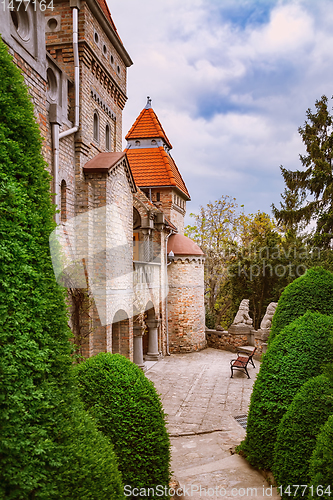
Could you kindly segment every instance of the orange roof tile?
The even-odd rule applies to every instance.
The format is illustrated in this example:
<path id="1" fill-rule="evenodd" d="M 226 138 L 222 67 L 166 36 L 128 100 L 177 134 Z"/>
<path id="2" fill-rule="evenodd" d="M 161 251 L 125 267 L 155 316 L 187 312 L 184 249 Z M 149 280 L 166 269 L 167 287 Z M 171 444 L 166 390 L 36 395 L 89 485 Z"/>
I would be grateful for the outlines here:
<path id="1" fill-rule="evenodd" d="M 120 37 L 118 33 L 115 25 L 111 16 L 111 14 L 107 4 L 106 0 L 97 0 L 97 2 L 101 8 L 107 19 L 110 23 L 112 27 L 119 39 L 121 41 Z"/>
<path id="2" fill-rule="evenodd" d="M 163 147 L 157 147 L 155 148 L 130 148 L 125 150 L 134 179 L 137 186 L 142 187 L 173 186 L 177 188 L 190 200 L 190 195 L 175 163 L 171 156 L 167 154 Z"/>
<path id="3" fill-rule="evenodd" d="M 144 108 L 132 126 L 125 138 L 126 140 L 133 139 L 156 138 L 162 138 L 166 143 L 169 148 L 172 149 L 172 146 L 166 135 L 164 130 L 157 116 L 152 108 Z"/>

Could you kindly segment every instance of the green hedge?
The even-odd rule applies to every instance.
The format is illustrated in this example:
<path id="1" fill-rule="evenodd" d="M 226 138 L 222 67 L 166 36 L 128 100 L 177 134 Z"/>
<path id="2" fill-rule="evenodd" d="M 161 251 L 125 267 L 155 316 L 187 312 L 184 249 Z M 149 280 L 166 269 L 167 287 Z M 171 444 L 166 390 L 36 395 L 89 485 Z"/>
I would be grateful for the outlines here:
<path id="1" fill-rule="evenodd" d="M 321 490 L 326 491 L 321 497 L 322 499 L 329 500 L 333 497 L 333 449 L 332 445 L 333 441 L 333 414 L 328 419 L 317 437 L 316 446 L 310 461 L 310 478 L 309 485 L 312 485 L 315 494 L 318 486 L 320 495 Z M 310 490 L 309 492 L 308 499 L 318 498 L 319 495 L 312 495 Z M 326 489 L 330 486 L 330 490 Z"/>
<path id="2" fill-rule="evenodd" d="M 86 407 L 96 419 L 100 430 L 111 439 L 119 462 L 119 468 L 123 476 L 124 485 L 129 485 L 133 488 L 153 488 L 158 485 L 168 486 L 170 477 L 170 445 L 165 423 L 165 417 L 160 400 L 152 383 L 137 366 L 121 355 L 106 353 L 101 353 L 96 356 L 88 359 L 76 367 L 80 393 Z M 168 498 L 168 496 L 151 496 L 151 498 Z"/>
<path id="3" fill-rule="evenodd" d="M 269 346 L 273 340 L 283 329 L 287 325 L 297 318 L 309 311 L 318 312 L 329 315 L 333 312 L 333 277 L 332 273 L 320 267 L 316 267 L 310 269 L 303 275 L 295 280 L 285 288 L 279 300 L 272 322 L 272 326 L 268 341 Z"/>
<path id="4" fill-rule="evenodd" d="M 309 379 L 317 375 L 323 365 L 331 361 L 333 353 L 333 348 L 330 341 L 333 329 L 333 317 L 309 312 L 287 326 L 271 344 L 263 359 L 259 373 L 253 387 L 248 418 L 246 439 L 242 442 L 240 449 L 244 451 L 250 463 L 264 469 L 271 469 L 273 465 L 273 452 L 279 424 L 300 387 Z"/>
<path id="5" fill-rule="evenodd" d="M 333 383 L 324 375 L 320 375 L 309 380 L 300 388 L 282 419 L 278 428 L 277 440 L 275 445 L 274 454 L 273 474 L 278 485 L 286 486 L 296 484 L 308 484 L 310 480 L 309 472 L 310 458 L 316 446 L 316 438 L 319 433 L 321 428 L 333 412 Z M 298 490 L 293 496 L 293 498 L 303 499 L 302 490 Z M 287 494 L 282 498 L 289 498 Z"/>
<path id="6" fill-rule="evenodd" d="M 97 430 L 96 422 L 84 409 L 81 401 L 77 398 L 73 398 L 69 405 L 68 399 L 58 410 L 62 418 L 62 429 L 57 436 L 58 454 L 59 463 L 57 469 L 53 468 L 50 475 L 55 488 L 55 499 L 86 500 L 96 500 L 96 498 L 106 500 L 124 500 L 124 489 L 111 442 L 103 433 Z M 40 494 L 37 498 L 44 498 Z M 49 498 L 46 493 L 45 500 Z"/>
<path id="7" fill-rule="evenodd" d="M 1 424 L 0 455 L 0 499 L 94 499 L 94 495 L 105 500 L 122 498 L 120 477 L 116 469 L 115 457 L 108 441 L 100 434 L 79 403 L 71 370 L 71 348 L 68 339 L 70 334 L 64 292 L 56 283 L 49 253 L 49 236 L 55 225 L 53 221 L 54 210 L 49 191 L 51 177 L 46 171 L 41 149 L 41 137 L 34 116 L 34 109 L 19 71 L 12 62 L 5 45 L 0 38 L 0 271 L 0 420 Z M 90 468 L 97 472 L 100 463 L 102 475 L 108 478 L 100 483 L 101 478 L 89 473 Z M 58 492 L 67 485 L 68 494 L 61 496 Z M 86 474 L 83 478 L 79 469 L 81 463 Z"/>

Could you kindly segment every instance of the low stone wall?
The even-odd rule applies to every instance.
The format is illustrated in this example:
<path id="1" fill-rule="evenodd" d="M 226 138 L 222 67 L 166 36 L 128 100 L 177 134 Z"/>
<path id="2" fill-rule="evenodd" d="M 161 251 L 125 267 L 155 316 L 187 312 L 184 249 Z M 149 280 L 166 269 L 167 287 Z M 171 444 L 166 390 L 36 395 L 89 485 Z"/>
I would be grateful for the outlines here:
<path id="1" fill-rule="evenodd" d="M 247 335 L 230 333 L 227 331 L 220 331 L 216 330 L 206 329 L 206 333 L 207 347 L 235 352 L 237 352 L 238 348 L 242 346 L 248 345 L 248 339 Z"/>
<path id="2" fill-rule="evenodd" d="M 259 330 L 257 331 L 252 329 L 249 334 L 236 333 L 228 331 L 222 331 L 210 329 L 206 329 L 206 333 L 207 347 L 235 352 L 241 347 L 248 346 L 258 347 L 254 358 L 260 360 L 263 353 L 265 353 L 267 348 L 267 343 L 269 331 L 265 330 Z"/>

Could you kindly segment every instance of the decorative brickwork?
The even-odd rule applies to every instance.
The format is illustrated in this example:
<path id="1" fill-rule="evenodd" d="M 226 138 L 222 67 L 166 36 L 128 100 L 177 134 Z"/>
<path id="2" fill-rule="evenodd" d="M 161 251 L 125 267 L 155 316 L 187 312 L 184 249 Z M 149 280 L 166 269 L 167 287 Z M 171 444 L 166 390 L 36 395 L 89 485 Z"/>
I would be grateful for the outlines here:
<path id="1" fill-rule="evenodd" d="M 147 164 L 130 169 L 131 149 L 127 157 L 122 151 L 122 111 L 126 102 L 127 69 L 132 63 L 120 39 L 104 0 L 59 0 L 54 3 L 54 10 L 34 11 L 30 2 L 31 36 L 23 40 L 15 26 L 7 9 L 0 18 L 0 31 L 24 77 L 34 104 L 36 117 L 43 139 L 43 152 L 49 171 L 55 179 L 50 192 L 55 192 L 60 212 L 59 223 L 64 232 L 72 220 L 81 220 L 80 230 L 75 236 L 75 246 L 80 249 L 80 264 L 84 269 L 84 278 L 80 285 L 71 282 L 72 291 L 69 295 L 69 307 L 74 335 L 81 343 L 81 353 L 86 357 L 105 351 L 117 352 L 131 359 L 136 358 L 141 367 L 143 352 L 149 359 L 158 359 L 161 353 L 193 351 L 205 347 L 203 291 L 203 256 L 178 256 L 167 268 L 166 241 L 173 231 L 183 235 L 185 210 L 189 194 L 179 171 L 169 152 L 171 145 L 149 102 L 141 114 L 153 125 L 153 138 L 145 137 L 148 153 L 154 153 L 149 160 L 150 174 L 155 183 L 143 186 L 144 192 L 136 187 L 134 174 L 145 177 Z M 147 326 L 142 345 L 142 333 L 135 335 L 136 354 L 134 353 L 133 318 L 145 311 Z M 75 71 L 76 52 L 73 47 L 73 20 L 78 14 L 78 66 Z M 79 125 L 75 125 L 75 104 L 79 113 Z M 75 88 L 79 88 L 79 103 L 75 101 Z M 80 81 L 79 87 L 74 86 L 77 73 Z M 113 164 L 107 165 L 109 155 L 113 156 Z M 169 282 L 169 295 L 167 295 L 167 275 Z M 133 238 L 138 247 L 133 250 Z M 62 136 L 68 129 L 70 134 Z M 133 228 L 133 207 L 135 218 Z"/>

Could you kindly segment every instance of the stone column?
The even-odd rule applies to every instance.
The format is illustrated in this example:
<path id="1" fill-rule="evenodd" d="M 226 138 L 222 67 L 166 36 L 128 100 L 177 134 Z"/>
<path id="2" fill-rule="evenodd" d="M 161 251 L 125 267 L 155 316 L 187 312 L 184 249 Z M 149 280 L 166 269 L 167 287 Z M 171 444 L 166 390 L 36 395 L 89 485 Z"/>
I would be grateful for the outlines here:
<path id="1" fill-rule="evenodd" d="M 148 352 L 145 358 L 147 360 L 156 361 L 159 359 L 158 340 L 158 328 L 161 320 L 155 319 L 152 320 L 148 320 L 147 319 L 146 324 L 148 328 Z"/>
<path id="2" fill-rule="evenodd" d="M 133 362 L 138 365 L 139 368 L 144 369 L 143 352 L 143 335 L 142 331 L 141 326 L 137 324 L 133 324 Z"/>

